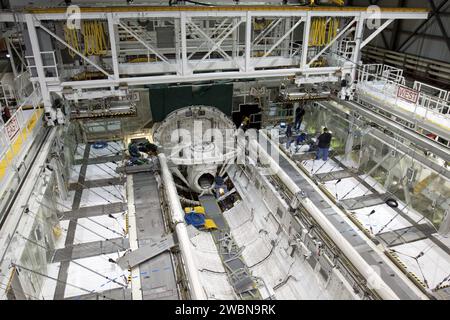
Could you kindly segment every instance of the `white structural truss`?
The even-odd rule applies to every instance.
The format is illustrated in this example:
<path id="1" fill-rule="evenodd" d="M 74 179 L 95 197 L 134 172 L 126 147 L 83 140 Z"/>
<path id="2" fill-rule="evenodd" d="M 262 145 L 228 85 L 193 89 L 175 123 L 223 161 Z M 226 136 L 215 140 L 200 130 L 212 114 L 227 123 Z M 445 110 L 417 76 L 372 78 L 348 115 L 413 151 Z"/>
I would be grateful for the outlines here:
<path id="1" fill-rule="evenodd" d="M 101 21 L 105 26 L 108 49 L 100 57 L 86 55 L 81 40 L 79 49 L 66 41 L 61 31 L 67 20 L 74 18 L 67 15 L 64 8 L 30 10 L 26 13 L 0 13 L 0 21 L 12 21 L 25 23 L 30 41 L 33 59 L 28 59 L 29 68 L 35 69 L 33 80 L 40 84 L 45 106 L 50 106 L 50 92 L 62 93 L 65 88 L 81 91 L 89 89 L 114 90 L 114 87 L 153 84 L 228 79 L 239 79 L 296 76 L 298 84 L 322 81 L 338 81 L 346 77 L 353 80 L 360 57 L 360 50 L 372 39 L 395 19 L 427 19 L 428 13 L 425 9 L 382 8 L 375 14 L 366 8 L 352 7 L 339 7 L 335 8 L 288 6 L 178 7 L 132 7 L 81 8 L 80 21 Z M 57 77 L 47 75 L 48 59 L 43 63 L 43 53 L 49 51 L 41 48 L 38 28 L 49 34 L 55 51 L 66 48 L 72 52 L 77 63 L 63 61 L 60 53 L 55 54 L 51 63 L 56 70 Z M 313 31 L 315 19 L 338 20 L 335 33 L 320 45 L 311 44 L 310 35 Z M 96 78 L 81 79 L 75 75 L 87 71 L 99 73 Z"/>

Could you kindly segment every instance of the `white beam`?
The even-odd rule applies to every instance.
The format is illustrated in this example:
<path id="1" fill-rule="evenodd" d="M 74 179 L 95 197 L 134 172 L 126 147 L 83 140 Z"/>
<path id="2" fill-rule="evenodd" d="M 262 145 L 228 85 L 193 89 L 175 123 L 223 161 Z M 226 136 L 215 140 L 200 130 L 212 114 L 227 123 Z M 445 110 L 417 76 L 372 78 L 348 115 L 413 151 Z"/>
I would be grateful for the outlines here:
<path id="1" fill-rule="evenodd" d="M 282 77 L 295 75 L 298 73 L 315 75 L 322 74 L 327 74 L 343 69 L 339 67 L 323 67 L 319 68 L 307 68 L 271 69 L 246 72 L 239 72 L 235 71 L 231 72 L 216 72 L 192 74 L 187 76 L 173 75 L 166 75 L 137 77 L 121 78 L 120 82 L 126 83 L 130 86 L 138 85 L 153 84 L 191 82 L 213 80 L 233 79 L 256 78 Z M 104 79 L 102 80 L 76 81 L 68 81 L 51 87 L 52 91 L 59 92 L 64 87 L 81 88 L 85 89 L 102 88 L 119 85 L 119 81 L 109 80 Z"/>
<path id="2" fill-rule="evenodd" d="M 365 20 L 364 19 L 362 13 L 359 18 L 354 18 L 358 20 L 355 33 L 355 47 L 352 58 L 352 84 L 353 86 L 353 81 L 356 80 L 356 73 L 357 67 L 360 57 L 361 52 L 360 48 L 361 46 L 364 29 Z"/>
<path id="3" fill-rule="evenodd" d="M 304 22 L 304 18 L 302 18 L 296 22 L 289 30 L 289 31 L 282 36 L 267 52 L 263 55 L 263 58 L 268 56 L 283 40 L 287 37 L 298 27 L 300 23 Z"/>
<path id="4" fill-rule="evenodd" d="M 214 45 L 199 61 L 194 68 L 195 69 L 196 69 L 198 65 L 208 57 L 213 51 L 217 50 L 225 39 L 242 23 L 242 20 L 236 24 L 220 39 Z"/>
<path id="5" fill-rule="evenodd" d="M 310 12 L 308 12 L 305 22 L 303 33 L 302 51 L 301 54 L 301 61 L 300 66 L 301 68 L 308 67 L 307 62 L 309 43 L 309 39 L 311 24 L 311 19 Z"/>
<path id="6" fill-rule="evenodd" d="M 247 72 L 251 71 L 251 51 L 252 43 L 251 39 L 252 33 L 252 15 L 251 11 L 247 11 L 246 19 L 246 23 L 245 44 L 245 71 Z"/>
<path id="7" fill-rule="evenodd" d="M 38 22 L 38 26 L 64 45 L 88 63 L 95 67 L 98 70 L 104 74 L 108 77 L 112 76 L 102 68 L 92 61 L 78 51 L 67 43 L 54 33 L 48 29 Z"/>
<path id="8" fill-rule="evenodd" d="M 15 79 L 18 75 L 17 70 L 15 63 L 13 54 L 11 49 L 11 45 L 9 37 L 4 37 L 5 41 L 7 48 L 7 49 L 9 56 L 10 62 L 14 77 Z"/>
<path id="9" fill-rule="evenodd" d="M 261 33 L 253 40 L 252 45 L 256 45 L 268 34 L 282 21 L 282 18 L 280 18 L 276 20 L 273 20 L 269 26 L 262 31 L 264 32 Z"/>
<path id="10" fill-rule="evenodd" d="M 113 12 L 114 16 L 121 19 L 126 18 L 179 18 L 180 11 L 186 13 L 188 17 L 240 17 L 245 18 L 250 9 L 243 7 L 233 6 L 230 10 L 218 9 L 212 7 L 207 10 L 195 10 L 195 8 L 185 7 L 175 7 L 171 10 L 160 10 L 156 9 L 148 10 L 141 10 L 137 7 L 134 12 L 130 10 L 124 11 L 120 11 L 119 7 L 116 12 L 114 8 L 105 8 L 105 12 L 82 12 L 83 19 L 106 19 L 106 10 Z M 263 6 L 258 7 L 253 6 L 251 10 L 259 17 L 305 17 L 309 14 L 315 17 L 355 17 L 359 16 L 361 12 L 366 13 L 366 8 L 356 8 L 352 10 L 339 9 L 330 11 L 327 7 L 322 10 L 319 8 L 313 11 L 306 7 L 300 7 L 286 6 L 285 8 L 279 7 L 273 10 Z M 384 8 L 380 13 L 380 19 L 428 19 L 429 11 L 425 11 L 411 9 L 397 10 L 391 10 L 388 8 Z M 61 12 L 51 13 L 35 13 L 35 17 L 39 20 L 66 20 L 67 16 L 63 8 Z M 10 13 L 0 13 L 0 21 L 5 21 L 14 22 L 14 14 Z M 22 14 L 16 14 L 16 17 L 20 20 Z"/>
<path id="11" fill-rule="evenodd" d="M 42 57 L 36 30 L 32 14 L 26 14 L 25 19 L 30 40 L 32 52 L 33 52 L 33 58 L 36 69 L 37 74 L 42 96 L 45 109 L 46 112 L 49 112 L 52 104 L 46 81 L 45 73 L 44 73 Z"/>
<path id="12" fill-rule="evenodd" d="M 381 26 L 377 29 L 361 43 L 360 49 L 362 49 L 364 47 L 373 39 L 379 34 L 388 26 L 395 20 L 393 19 L 389 19 Z"/>
<path id="13" fill-rule="evenodd" d="M 108 29 L 110 41 L 111 50 L 112 62 L 114 77 L 117 81 L 118 80 L 120 76 L 119 72 L 119 68 L 117 52 L 116 35 L 115 25 L 112 13 L 108 13 L 107 15 L 107 19 Z"/>
<path id="14" fill-rule="evenodd" d="M 205 32 L 198 27 L 195 23 L 190 22 L 188 23 L 201 34 L 207 41 L 205 42 L 209 42 L 214 45 L 215 44 L 214 40 L 209 37 Z M 231 60 L 231 58 L 222 48 L 218 47 L 217 46 L 217 50 L 225 59 L 230 60 Z"/>
<path id="15" fill-rule="evenodd" d="M 182 75 L 184 76 L 191 72 L 188 70 L 187 43 L 187 39 L 186 41 L 187 33 L 186 35 L 187 20 L 185 12 L 181 12 L 180 20 L 181 48 L 181 55 Z"/>
<path id="16" fill-rule="evenodd" d="M 355 18 L 334 37 L 318 54 L 307 63 L 309 65 L 320 57 L 330 46 L 346 32 L 353 24 L 357 19 Z"/>
<path id="17" fill-rule="evenodd" d="M 169 60 L 157 52 L 158 51 L 149 44 L 142 39 L 134 32 L 122 23 L 119 20 L 118 25 L 120 26 L 136 39 L 139 42 L 145 47 L 152 52 L 160 59 L 164 62 L 170 64 Z"/>
<path id="18" fill-rule="evenodd" d="M 200 44 L 197 48 L 192 51 L 188 58 L 189 59 L 196 53 L 197 53 L 200 48 L 201 48 L 210 41 L 210 37 L 208 35 L 208 40 L 205 41 Z M 213 36 L 216 30 L 220 30 L 229 19 L 227 19 L 224 19 L 211 33 Z M 227 30 L 228 26 L 227 27 L 227 28 L 220 33 L 216 38 L 221 38 L 224 33 Z M 194 25 L 196 24 L 191 22 L 191 24 Z"/>

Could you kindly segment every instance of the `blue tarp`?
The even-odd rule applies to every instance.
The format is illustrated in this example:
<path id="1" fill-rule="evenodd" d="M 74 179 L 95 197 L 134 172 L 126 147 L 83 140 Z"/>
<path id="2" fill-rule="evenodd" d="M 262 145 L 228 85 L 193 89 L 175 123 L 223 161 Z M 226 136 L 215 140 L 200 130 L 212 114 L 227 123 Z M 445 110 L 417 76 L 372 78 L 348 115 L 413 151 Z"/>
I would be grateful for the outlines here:
<path id="1" fill-rule="evenodd" d="M 192 212 L 185 215 L 185 220 L 188 225 L 192 225 L 195 227 L 200 227 L 204 225 L 205 221 L 205 215 L 196 213 L 194 212 Z"/>

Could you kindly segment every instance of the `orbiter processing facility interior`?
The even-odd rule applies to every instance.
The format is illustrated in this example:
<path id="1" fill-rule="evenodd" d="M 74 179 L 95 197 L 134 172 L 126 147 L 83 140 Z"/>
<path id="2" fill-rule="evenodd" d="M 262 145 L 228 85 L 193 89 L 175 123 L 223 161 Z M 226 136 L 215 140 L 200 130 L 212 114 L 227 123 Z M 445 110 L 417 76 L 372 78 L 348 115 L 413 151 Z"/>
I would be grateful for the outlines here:
<path id="1" fill-rule="evenodd" d="M 100 0 L 96 1 L 4 0 L 0 4 L 0 299 L 11 300 L 450 300 L 450 0 L 380 0 L 376 1 L 312 0 L 232 1 Z"/>

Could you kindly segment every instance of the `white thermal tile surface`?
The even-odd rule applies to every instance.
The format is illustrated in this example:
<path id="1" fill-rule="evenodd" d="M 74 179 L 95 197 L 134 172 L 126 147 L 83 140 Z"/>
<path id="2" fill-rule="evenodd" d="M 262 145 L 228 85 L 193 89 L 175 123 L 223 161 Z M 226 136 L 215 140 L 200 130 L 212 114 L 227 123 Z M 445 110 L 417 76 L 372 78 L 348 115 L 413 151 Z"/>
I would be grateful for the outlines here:
<path id="1" fill-rule="evenodd" d="M 114 141 L 112 142 L 108 142 L 108 144 L 105 148 L 97 149 L 96 149 L 92 146 L 91 146 L 89 158 L 95 158 L 105 156 L 111 156 L 116 155 L 119 151 L 121 154 L 124 148 L 122 142 L 118 142 Z"/>
<path id="2" fill-rule="evenodd" d="M 58 278 L 58 275 L 60 267 L 60 263 L 52 263 L 47 265 L 47 276 L 52 278 L 54 278 L 52 279 L 49 278 L 43 278 L 46 280 L 44 280 L 41 292 L 40 297 L 43 300 L 53 300 L 54 298 L 54 294 L 57 283 L 57 280 L 52 280 Z"/>
<path id="3" fill-rule="evenodd" d="M 413 272 L 421 279 L 426 279 L 430 288 L 434 288 L 445 278 L 449 276 L 450 272 L 450 257 L 440 248 L 429 239 L 422 240 L 397 246 L 394 248 L 396 251 L 399 258 L 404 262 L 408 269 L 408 270 Z M 417 257 L 422 251 L 424 255 L 416 260 L 411 257 Z"/>
<path id="4" fill-rule="evenodd" d="M 121 285 L 105 278 L 105 276 L 119 283 L 126 285 L 126 277 L 128 274 L 128 270 L 123 270 L 116 264 L 108 261 L 109 257 L 115 260 L 120 256 L 124 254 L 122 252 L 86 258 L 74 260 L 83 266 L 83 267 L 71 262 L 68 269 L 67 283 L 73 285 L 83 288 L 84 290 L 82 290 L 66 284 L 65 297 L 70 297 L 80 295 L 89 294 L 85 290 L 99 292 L 116 288 L 121 288 Z M 94 270 L 95 272 L 90 271 L 84 267 Z"/>
<path id="5" fill-rule="evenodd" d="M 307 169 L 307 171 L 313 174 L 327 173 L 336 171 L 341 170 L 340 166 L 335 162 L 331 159 L 324 161 L 320 159 L 321 160 L 308 160 L 303 162 L 303 166 Z"/>
<path id="6" fill-rule="evenodd" d="M 78 144 L 75 151 L 75 155 L 74 156 L 75 160 L 78 160 L 83 159 L 84 152 L 85 148 L 85 144 Z"/>
<path id="7" fill-rule="evenodd" d="M 371 230 L 372 234 L 376 234 L 381 231 L 382 233 L 407 227 L 412 225 L 402 217 L 396 213 L 397 212 L 385 204 L 381 204 L 375 206 L 367 207 L 355 210 L 350 211 L 355 213 L 355 215 L 367 229 Z M 373 210 L 376 212 L 369 216 L 369 213 Z M 391 219 L 396 215 L 395 219 Z"/>
<path id="8" fill-rule="evenodd" d="M 335 183 L 339 180 L 334 180 L 328 181 L 324 184 L 329 191 L 334 195 L 340 200 L 348 199 L 370 194 L 373 193 L 360 183 L 354 178 L 346 178 L 342 180 L 337 184 Z"/>
<path id="9" fill-rule="evenodd" d="M 105 205 L 111 203 L 123 202 L 123 197 L 125 193 L 123 186 L 119 185 L 114 186 L 98 187 L 86 189 L 83 190 L 80 206 L 81 207 L 93 206 L 98 205 Z"/>
<path id="10" fill-rule="evenodd" d="M 104 215 L 87 218 L 82 218 L 77 220 L 77 225 L 75 235 L 74 244 L 96 241 L 105 241 L 105 239 L 109 239 L 123 237 L 123 230 L 125 226 L 124 216 L 119 213 L 113 215 L 116 219 L 111 218 L 107 215 Z M 119 251 L 121 249 L 118 247 Z"/>
<path id="11" fill-rule="evenodd" d="M 206 292 L 208 299 L 235 299 L 234 291 L 229 281 L 212 236 L 209 232 L 201 232 L 191 239 L 195 259 L 197 268 L 199 270 L 200 280 Z"/>

